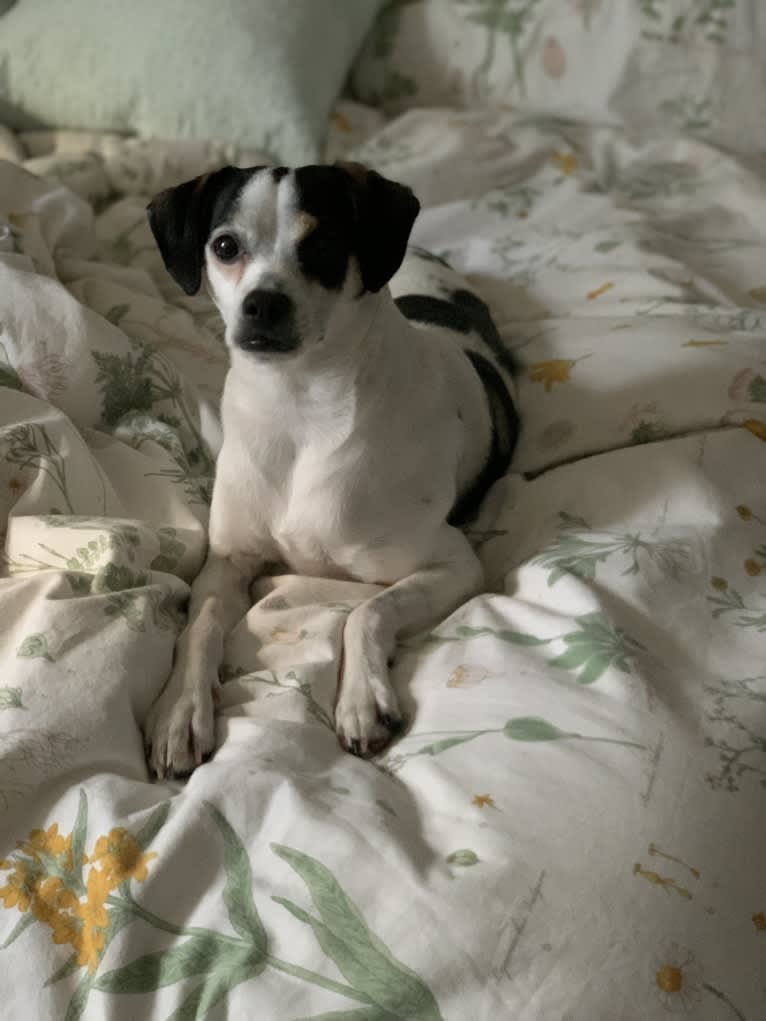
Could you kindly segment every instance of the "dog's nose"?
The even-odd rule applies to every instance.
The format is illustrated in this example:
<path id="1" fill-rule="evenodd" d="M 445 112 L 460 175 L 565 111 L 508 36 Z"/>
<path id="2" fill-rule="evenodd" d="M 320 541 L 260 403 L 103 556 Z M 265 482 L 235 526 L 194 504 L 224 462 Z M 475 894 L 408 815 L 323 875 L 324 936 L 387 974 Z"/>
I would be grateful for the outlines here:
<path id="1" fill-rule="evenodd" d="M 242 310 L 243 314 L 254 329 L 259 330 L 270 331 L 285 325 L 292 311 L 292 301 L 282 292 L 263 289 L 255 289 L 245 296 L 243 301 Z"/>

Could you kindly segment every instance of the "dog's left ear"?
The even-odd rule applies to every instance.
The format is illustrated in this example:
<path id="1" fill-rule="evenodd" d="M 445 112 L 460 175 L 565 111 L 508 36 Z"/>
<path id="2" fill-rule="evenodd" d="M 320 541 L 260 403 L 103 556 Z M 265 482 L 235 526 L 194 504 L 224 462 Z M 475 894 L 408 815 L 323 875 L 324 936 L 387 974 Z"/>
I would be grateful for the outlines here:
<path id="1" fill-rule="evenodd" d="M 364 287 L 367 291 L 376 292 L 386 285 L 402 263 L 413 224 L 420 210 L 420 203 L 410 189 L 358 164 L 339 162 L 335 165 L 343 170 L 349 178 L 356 216 L 355 249 Z"/>
<path id="2" fill-rule="evenodd" d="M 216 172 L 207 174 L 161 192 L 151 200 L 147 208 L 149 223 L 167 270 L 188 295 L 194 294 L 200 289 L 205 246 L 217 211 L 225 200 L 240 186 L 243 171 L 227 165 Z"/>

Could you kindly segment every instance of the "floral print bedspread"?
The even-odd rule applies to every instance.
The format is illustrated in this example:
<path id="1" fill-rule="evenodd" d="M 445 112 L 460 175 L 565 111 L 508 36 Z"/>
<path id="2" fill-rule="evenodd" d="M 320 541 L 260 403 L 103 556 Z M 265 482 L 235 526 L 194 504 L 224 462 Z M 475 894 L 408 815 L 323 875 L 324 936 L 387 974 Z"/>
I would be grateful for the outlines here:
<path id="1" fill-rule="evenodd" d="M 411 111 L 388 125 L 352 106 L 335 115 L 337 145 L 416 188 L 425 205 L 413 239 L 467 274 L 485 296 L 518 363 L 523 434 L 514 473 L 495 487 L 472 533 L 494 587 L 398 650 L 392 673 L 410 719 L 410 730 L 377 762 L 362 762 L 340 752 L 332 730 L 332 705 L 345 615 L 374 589 L 343 582 L 274 577 L 259 584 L 253 608 L 228 640 L 216 755 L 185 784 L 149 782 L 140 725 L 166 678 L 188 587 L 202 560 L 212 470 L 220 436 L 216 407 L 226 365 L 216 313 L 206 297 L 185 298 L 164 274 L 144 220 L 145 197 L 164 184 L 241 154 L 79 137 L 5 139 L 12 161 L 0 164 L 0 915 L 0 986 L 4 1018 L 254 1018 L 278 1021 L 648 1021 L 682 1014 L 699 1021 L 757 1021 L 766 1014 L 766 191 L 761 165 L 679 136 L 636 146 L 619 130 L 501 112 Z"/>

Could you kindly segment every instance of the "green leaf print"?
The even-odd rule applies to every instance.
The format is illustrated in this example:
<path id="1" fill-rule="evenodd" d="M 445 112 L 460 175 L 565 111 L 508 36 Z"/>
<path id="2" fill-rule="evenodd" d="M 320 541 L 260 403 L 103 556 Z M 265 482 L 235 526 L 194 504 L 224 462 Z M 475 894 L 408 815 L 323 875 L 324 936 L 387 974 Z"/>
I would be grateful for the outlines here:
<path id="1" fill-rule="evenodd" d="M 520 717 L 507 721 L 503 730 L 506 737 L 516 741 L 547 741 L 567 738 L 568 734 L 543 719 L 535 717 Z"/>
<path id="2" fill-rule="evenodd" d="M 119 325 L 122 320 L 128 313 L 130 309 L 129 304 L 123 303 L 114 306 L 107 311 L 105 318 L 114 325 Z"/>
<path id="3" fill-rule="evenodd" d="M 102 420 L 107 427 L 117 431 L 121 438 L 130 438 L 138 448 L 146 439 L 158 442 L 170 452 L 177 464 L 175 468 L 162 469 L 157 474 L 184 485 L 192 498 L 201 502 L 207 502 L 215 462 L 207 449 L 197 423 L 187 407 L 182 382 L 176 371 L 152 345 L 128 337 L 132 350 L 121 356 L 106 352 L 91 352 L 98 369 L 96 380 L 102 387 Z M 164 410 L 158 410 L 155 405 L 165 405 Z"/>
<path id="4" fill-rule="evenodd" d="M 108 563 L 96 573 L 93 581 L 92 590 L 96 592 L 120 592 L 124 590 L 141 587 L 148 584 L 151 576 L 143 572 L 135 572 L 129 568 L 112 563 Z"/>
<path id="5" fill-rule="evenodd" d="M 95 382 L 102 386 L 102 421 L 109 427 L 113 427 L 128 413 L 138 411 L 148 411 L 152 409 L 155 397 L 150 371 L 154 351 L 147 345 L 141 345 L 135 353 L 129 352 L 121 357 L 114 354 L 96 351 L 91 352 L 98 369 Z"/>
<path id="6" fill-rule="evenodd" d="M 182 992 L 185 997 L 170 1017 L 182 1021 L 204 1018 L 236 985 L 257 977 L 268 968 L 363 1005 L 335 1012 L 335 1017 L 363 1017 L 372 1021 L 442 1021 L 436 1002 L 427 987 L 372 934 L 359 912 L 324 865 L 294 849 L 274 846 L 274 851 L 295 870 L 308 887 L 320 916 L 316 918 L 293 903 L 274 897 L 302 922 L 311 925 L 321 945 L 343 973 L 352 976 L 353 986 L 268 954 L 266 933 L 254 905 L 251 870 L 245 846 L 220 811 L 210 805 L 212 818 L 222 837 L 225 869 L 224 899 L 235 934 L 196 927 L 185 927 L 160 917 L 134 899 L 132 884 L 143 882 L 156 854 L 142 851 L 164 825 L 170 803 L 157 804 L 137 834 L 119 827 L 96 839 L 92 853 L 87 854 L 88 804 L 85 790 L 81 788 L 78 810 L 68 842 L 57 823 L 44 830 L 35 827 L 26 841 L 19 841 L 9 860 L 0 860 L 0 872 L 24 870 L 29 881 L 29 904 L 19 907 L 22 916 L 1 948 L 9 946 L 30 926 L 51 927 L 54 943 L 62 942 L 55 927 L 62 919 L 39 916 L 32 906 L 51 877 L 78 902 L 76 915 L 98 929 L 97 942 L 85 944 L 79 938 L 79 928 L 66 941 L 75 947 L 44 985 L 51 985 L 78 971 L 81 976 L 63 1016 L 71 1021 L 84 1017 L 92 989 L 106 995 L 143 995 L 199 977 L 199 984 Z M 110 943 L 123 928 L 137 920 L 174 939 L 172 946 L 145 954 L 126 964 L 99 975 L 99 968 Z"/>
<path id="7" fill-rule="evenodd" d="M 78 809 L 72 833 L 72 863 L 71 876 L 75 881 L 77 886 L 84 892 L 86 887 L 82 880 L 82 867 L 85 860 L 85 844 L 87 836 L 88 816 L 88 802 L 84 789 L 81 789 L 79 794 Z"/>
<path id="8" fill-rule="evenodd" d="M 62 966 L 55 971 L 46 981 L 43 987 L 48 987 L 68 977 L 74 972 L 78 970 L 79 966 L 77 962 L 77 954 L 73 953 L 65 962 Z M 34 916 L 30 916 L 30 921 L 34 921 Z"/>
<path id="9" fill-rule="evenodd" d="M 590 684 L 596 681 L 612 664 L 625 673 L 631 673 L 633 660 L 637 654 L 647 651 L 642 644 L 629 636 L 621 629 L 611 624 L 603 613 L 597 611 L 575 618 L 577 630 L 548 638 L 544 638 L 504 629 L 463 626 L 457 627 L 454 636 L 430 634 L 419 640 L 424 644 L 435 644 L 465 641 L 483 636 L 488 636 L 514 644 L 530 646 L 540 646 L 562 641 L 568 646 L 565 650 L 547 661 L 550 665 L 569 670 L 577 670 L 577 681 L 582 684 Z"/>
<path id="10" fill-rule="evenodd" d="M 592 684 L 612 665 L 627 673 L 631 672 L 630 663 L 637 653 L 646 651 L 643 645 L 630 637 L 620 628 L 612 626 L 602 613 L 595 612 L 581 616 L 576 619 L 578 630 L 562 636 L 569 649 L 561 655 L 549 661 L 550 665 L 570 669 L 579 669 L 576 679 L 580 684 Z"/>
<path id="11" fill-rule="evenodd" d="M 525 743 L 548 742 L 558 740 L 574 740 L 592 743 L 602 743 L 642 750 L 646 747 L 636 742 L 617 738 L 584 735 L 576 732 L 564 731 L 544 719 L 537 717 L 518 717 L 507 720 L 504 726 L 471 731 L 447 732 L 436 732 L 445 735 L 438 741 L 424 745 L 412 751 L 398 751 L 390 755 L 385 762 L 386 768 L 394 772 L 398 770 L 412 758 L 424 755 L 435 756 L 465 743 L 490 735 L 501 734 L 513 741 Z M 425 736 L 435 736 L 415 733 L 403 738 L 400 744 L 415 738 L 421 739 Z"/>
<path id="12" fill-rule="evenodd" d="M 405 8 L 421 1 L 422 0 L 387 0 L 377 17 L 372 37 L 374 45 L 373 54 L 377 60 L 388 60 L 393 54 L 401 29 L 401 20 Z"/>
<path id="13" fill-rule="evenodd" d="M 22 915 L 9 935 L 1 945 L 0 943 L 0 949 L 5 949 L 11 945 L 27 928 L 35 922 L 35 918 L 33 914 Z"/>
<path id="14" fill-rule="evenodd" d="M 751 402 L 766 403 L 766 379 L 759 374 L 752 379 L 749 385 L 748 392 Z"/>
<path id="15" fill-rule="evenodd" d="M 135 835 L 136 842 L 143 851 L 149 846 L 165 823 L 170 812 L 171 805 L 169 801 L 165 801 L 156 807 L 145 824 Z"/>
<path id="16" fill-rule="evenodd" d="M 186 545 L 177 538 L 177 529 L 170 527 L 161 527 L 157 533 L 160 548 L 160 552 L 152 561 L 150 566 L 153 571 L 159 571 L 167 573 L 176 573 L 179 563 L 186 551 Z"/>
<path id="17" fill-rule="evenodd" d="M 5 461 L 24 470 L 31 470 L 47 476 L 60 493 L 70 514 L 74 514 L 74 509 L 69 495 L 65 456 L 60 453 L 56 444 L 44 426 L 29 424 L 0 428 L 0 447 L 6 446 Z"/>
<path id="18" fill-rule="evenodd" d="M 495 59 L 495 48 L 497 39 L 500 34 L 505 34 L 509 39 L 512 52 L 515 76 L 522 95 L 526 96 L 526 89 L 524 73 L 524 55 L 521 45 L 521 40 L 535 12 L 539 0 L 457 0 L 459 9 L 465 8 L 464 17 L 469 21 L 482 26 L 488 30 L 488 34 L 485 55 L 477 74 L 487 80 Z"/>
<path id="19" fill-rule="evenodd" d="M 22 689 L 17 687 L 0 687 L 0 711 L 4 710 L 19 709 L 26 709 L 22 702 Z"/>
<path id="20" fill-rule="evenodd" d="M 224 843 L 224 864 L 226 876 L 224 892 L 224 900 L 231 923 L 240 936 L 248 938 L 260 950 L 265 954 L 267 946 L 267 936 L 255 906 L 252 893 L 252 874 L 247 852 L 233 829 L 220 811 L 212 805 L 207 805 L 220 832 Z"/>
<path id="21" fill-rule="evenodd" d="M 388 1012 L 380 1008 L 372 1006 L 353 1009 L 349 1011 L 334 1011 L 300 1019 L 300 1021 L 392 1021 L 392 1015 Z"/>
<path id="22" fill-rule="evenodd" d="M 94 988 L 100 991 L 116 994 L 137 994 L 149 992 L 193 976 L 205 974 L 216 969 L 231 952 L 231 948 L 220 940 L 216 934 L 211 932 L 201 932 L 192 936 L 188 940 L 169 949 L 153 952 L 138 958 L 126 965 L 106 973 L 94 983 Z"/>
<path id="23" fill-rule="evenodd" d="M 653 541 L 643 537 L 640 533 L 625 533 L 592 530 L 585 520 L 560 512 L 559 532 L 551 543 L 529 562 L 552 568 L 547 585 L 552 586 L 568 574 L 589 582 L 597 576 L 598 565 L 606 563 L 612 556 L 628 559 L 622 575 L 639 574 L 642 556 L 662 572 L 677 580 L 692 567 L 691 545 L 684 539 L 674 539 Z"/>
<path id="24" fill-rule="evenodd" d="M 21 379 L 18 374 L 12 366 L 0 363 L 0 387 L 3 387 L 20 391 L 23 390 L 23 384 Z"/>
<path id="25" fill-rule="evenodd" d="M 201 985 L 192 990 L 178 1009 L 174 1011 L 168 1016 L 167 1021 L 198 1021 L 208 1016 L 213 1007 L 225 997 L 235 986 L 256 976 L 265 966 L 263 962 L 254 959 L 252 952 L 240 951 L 232 954 L 226 964 L 214 970 Z"/>
<path id="26" fill-rule="evenodd" d="M 470 867 L 479 863 L 479 858 L 473 850 L 467 849 L 459 849 L 447 856 L 446 861 L 450 864 L 458 865 L 464 867 Z"/>
<path id="27" fill-rule="evenodd" d="M 340 971 L 358 994 L 392 1021 L 444 1021 L 432 993 L 416 974 L 396 959 L 385 945 L 369 929 L 360 911 L 340 886 L 330 871 L 315 859 L 294 849 L 279 845 L 272 845 L 273 852 L 288 863 L 305 883 L 320 917 L 316 918 L 283 897 L 272 898 L 297 918 L 311 926 L 323 951 L 334 960 Z"/>

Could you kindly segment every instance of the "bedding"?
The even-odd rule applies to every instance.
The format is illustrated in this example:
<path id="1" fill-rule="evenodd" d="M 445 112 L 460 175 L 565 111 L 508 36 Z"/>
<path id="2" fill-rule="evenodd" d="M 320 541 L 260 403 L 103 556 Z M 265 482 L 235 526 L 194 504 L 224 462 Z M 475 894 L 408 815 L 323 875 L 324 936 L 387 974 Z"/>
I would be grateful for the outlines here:
<path id="1" fill-rule="evenodd" d="M 65 4 L 52 4 L 46 0 L 21 0 L 6 11 L 0 2 L 0 120 L 15 128 L 77 128 L 178 139 L 209 140 L 266 150 L 272 162 L 303 163 L 318 159 L 329 114 L 338 97 L 357 50 L 380 5 L 380 0 L 290 0 L 289 6 L 265 0 L 130 0 L 70 0 Z"/>
<path id="2" fill-rule="evenodd" d="M 353 67 L 351 82 L 355 97 L 393 113 L 416 107 L 440 105 L 471 108 L 478 105 L 522 107 L 558 116 L 625 126 L 633 137 L 691 133 L 748 151 L 763 151 L 762 127 L 766 113 L 766 69 L 762 57 L 766 36 L 766 7 L 758 0 L 450 0 L 387 0 Z"/>
<path id="3" fill-rule="evenodd" d="M 763 637 L 766 630 L 766 184 L 756 164 L 680 133 L 638 144 L 619 129 L 506 111 L 411 111 L 390 122 L 351 103 L 335 114 L 331 146 L 413 186 L 424 204 L 413 242 L 452 263 L 484 295 L 516 360 L 523 431 L 514 471 L 493 490 L 471 532 L 494 588 L 399 648 L 392 674 L 411 726 L 383 757 L 367 763 L 340 752 L 330 722 L 344 618 L 372 587 L 282 575 L 259 582 L 252 609 L 227 640 L 216 755 L 185 783 L 149 781 L 140 724 L 166 678 L 189 584 L 202 561 L 225 358 L 217 315 L 206 296 L 185 297 L 164 273 L 144 218 L 147 195 L 221 160 L 215 146 L 152 145 L 96 136 L 20 135 L 14 141 L 26 159 L 0 163 L 0 639 L 0 988 L 4 1018 L 255 1018 L 279 1021 L 665 1021 L 758 1021 L 766 1014 L 766 680 Z"/>

